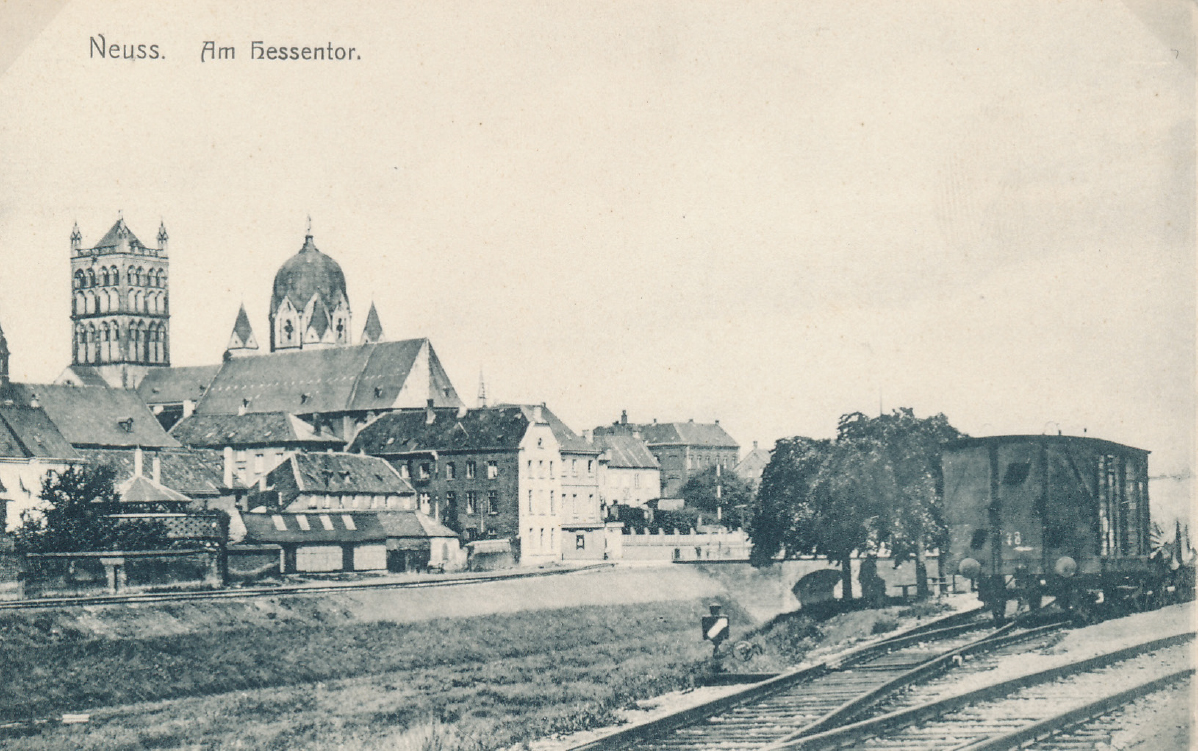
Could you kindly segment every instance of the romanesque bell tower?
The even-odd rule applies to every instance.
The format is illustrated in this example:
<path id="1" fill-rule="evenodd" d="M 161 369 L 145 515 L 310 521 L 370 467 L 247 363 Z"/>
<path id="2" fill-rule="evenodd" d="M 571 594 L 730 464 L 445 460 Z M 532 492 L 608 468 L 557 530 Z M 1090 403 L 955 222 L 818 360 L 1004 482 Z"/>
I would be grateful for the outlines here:
<path id="1" fill-rule="evenodd" d="M 146 247 L 129 229 L 121 217 L 112 227 L 94 247 L 84 249 L 78 224 L 74 227 L 71 237 L 73 368 L 77 373 L 90 366 L 111 386 L 117 388 L 135 388 L 151 367 L 169 366 L 168 234 L 160 222 L 156 247 Z"/>

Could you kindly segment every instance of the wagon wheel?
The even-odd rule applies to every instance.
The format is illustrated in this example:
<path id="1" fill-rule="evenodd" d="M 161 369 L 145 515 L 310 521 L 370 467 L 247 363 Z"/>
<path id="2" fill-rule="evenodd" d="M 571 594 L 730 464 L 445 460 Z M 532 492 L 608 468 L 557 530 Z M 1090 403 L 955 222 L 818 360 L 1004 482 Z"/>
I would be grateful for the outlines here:
<path id="1" fill-rule="evenodd" d="M 747 641 L 739 641 L 733 647 L 733 655 L 743 662 L 747 662 L 757 655 L 762 654 L 763 650 L 761 646 Z"/>

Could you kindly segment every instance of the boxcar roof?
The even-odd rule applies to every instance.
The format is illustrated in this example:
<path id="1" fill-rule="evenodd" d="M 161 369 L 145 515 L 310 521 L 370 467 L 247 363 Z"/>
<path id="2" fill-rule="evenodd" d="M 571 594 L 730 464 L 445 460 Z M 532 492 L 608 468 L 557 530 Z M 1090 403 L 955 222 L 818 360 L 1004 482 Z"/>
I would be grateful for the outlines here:
<path id="1" fill-rule="evenodd" d="M 1002 435 L 960 439 L 948 442 L 943 446 L 943 450 L 954 450 L 970 448 L 983 445 L 1020 442 L 1044 442 L 1049 443 L 1089 445 L 1096 449 L 1100 449 L 1112 453 L 1124 453 L 1133 452 L 1149 455 L 1150 451 L 1102 439 L 1086 436 L 1049 435 L 1034 434 L 1032 435 Z"/>

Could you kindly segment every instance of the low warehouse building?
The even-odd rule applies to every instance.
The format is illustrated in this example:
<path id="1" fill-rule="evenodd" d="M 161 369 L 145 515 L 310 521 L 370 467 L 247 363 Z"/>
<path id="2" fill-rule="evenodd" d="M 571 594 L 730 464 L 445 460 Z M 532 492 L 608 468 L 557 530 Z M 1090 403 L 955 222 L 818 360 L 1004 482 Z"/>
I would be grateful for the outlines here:
<path id="1" fill-rule="evenodd" d="M 283 573 L 319 573 L 386 570 L 387 566 L 386 532 L 374 513 L 315 512 L 311 513 L 247 513 L 240 515 L 246 531 L 242 543 L 252 545 L 280 545 Z"/>

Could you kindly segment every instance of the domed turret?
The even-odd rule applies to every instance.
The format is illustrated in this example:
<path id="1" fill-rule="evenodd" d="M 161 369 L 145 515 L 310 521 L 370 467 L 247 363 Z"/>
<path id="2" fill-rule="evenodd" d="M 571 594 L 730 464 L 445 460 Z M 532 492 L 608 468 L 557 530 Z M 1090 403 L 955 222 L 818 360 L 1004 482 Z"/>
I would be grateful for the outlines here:
<path id="1" fill-rule="evenodd" d="M 281 266 L 275 277 L 270 308 L 271 330 L 271 350 L 350 344 L 350 310 L 344 275 L 338 263 L 315 247 L 310 228 L 302 248 Z"/>

